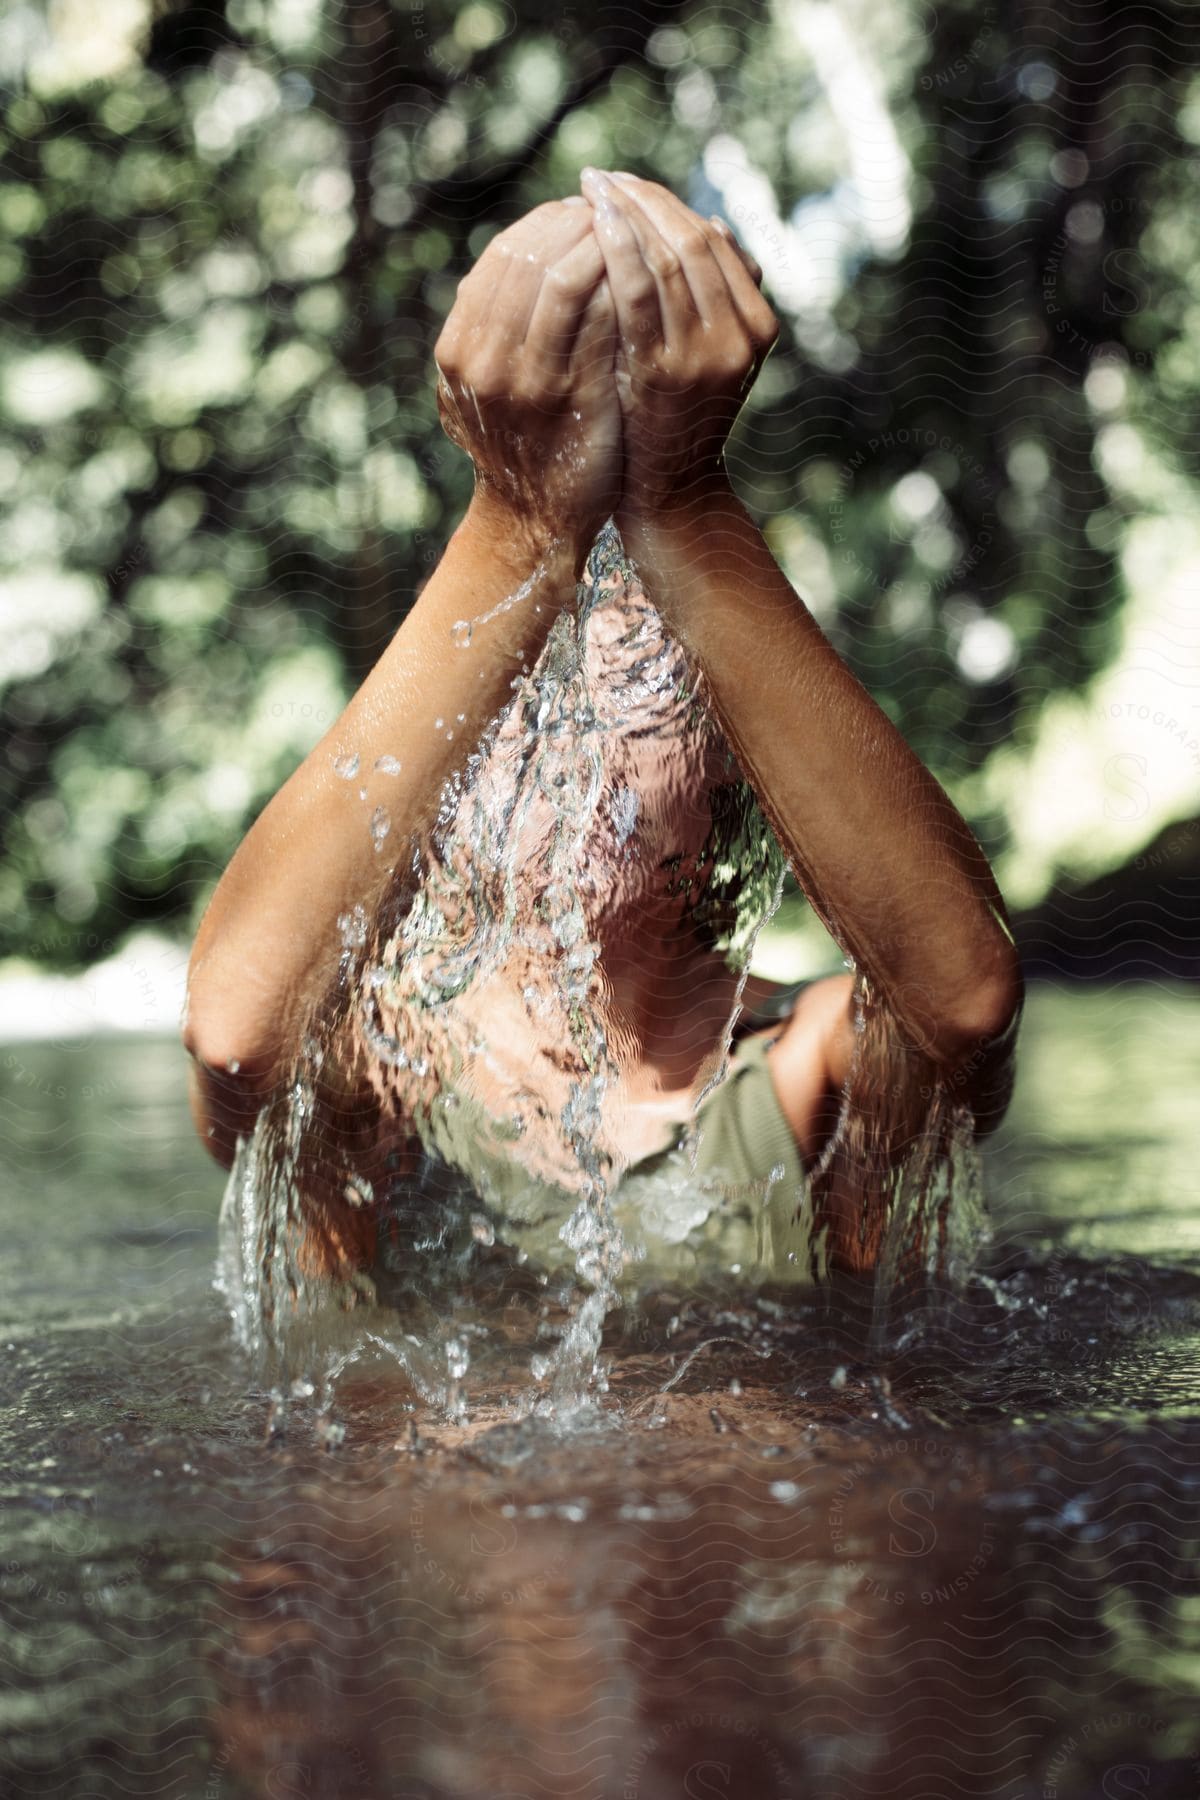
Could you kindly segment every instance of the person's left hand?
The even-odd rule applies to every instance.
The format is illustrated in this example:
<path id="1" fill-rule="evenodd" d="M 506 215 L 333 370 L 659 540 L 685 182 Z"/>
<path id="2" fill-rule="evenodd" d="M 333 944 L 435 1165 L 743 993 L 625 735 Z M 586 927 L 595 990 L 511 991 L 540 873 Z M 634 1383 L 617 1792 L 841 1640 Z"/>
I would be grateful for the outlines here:
<path id="1" fill-rule="evenodd" d="M 591 209 L 576 197 L 539 206 L 492 239 L 460 286 L 435 348 L 438 411 L 447 435 L 470 455 L 476 470 L 476 505 L 487 512 L 493 529 L 511 544 L 530 537 L 539 555 L 547 542 L 574 539 L 585 554 L 619 496 L 621 476 L 621 415 L 612 384 L 616 325 L 601 253 L 592 230 Z"/>
<path id="2" fill-rule="evenodd" d="M 703 501 L 708 482 L 722 478 L 722 450 L 741 405 L 779 331 L 779 321 L 757 287 L 762 272 L 719 221 L 705 222 L 664 187 L 632 176 L 587 169 L 581 185 L 594 210 L 594 230 L 604 258 L 620 336 L 615 374 L 622 415 L 624 478 L 619 516 L 653 516 Z"/>

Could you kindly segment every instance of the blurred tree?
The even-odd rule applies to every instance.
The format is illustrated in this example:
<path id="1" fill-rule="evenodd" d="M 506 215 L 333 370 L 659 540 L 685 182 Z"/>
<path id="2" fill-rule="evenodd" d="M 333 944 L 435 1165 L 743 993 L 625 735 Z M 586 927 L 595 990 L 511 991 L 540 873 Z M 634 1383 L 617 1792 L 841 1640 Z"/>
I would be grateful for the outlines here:
<path id="1" fill-rule="evenodd" d="M 431 346 L 461 274 L 497 227 L 542 198 L 574 189 L 582 162 L 633 168 L 726 215 L 761 258 L 786 330 L 744 415 L 731 464 L 783 562 L 840 647 L 944 780 L 963 780 L 1005 739 L 1031 734 L 1047 696 L 1085 681 L 1111 652 L 1123 602 L 1117 562 L 1130 501 L 1108 479 L 1095 439 L 1113 417 L 1096 372 L 1190 473 L 1194 450 L 1169 396 L 1200 386 L 1200 318 L 1192 304 L 1200 23 L 1187 5 L 1071 0 L 1064 6 L 784 0 L 753 17 L 731 6 L 623 0 L 594 17 L 560 6 L 523 6 L 519 30 L 504 0 L 231 0 L 142 11 L 136 1 L 101 21 L 77 6 L 17 8 L 0 39 L 0 478 L 6 812 L 0 950 L 77 963 L 139 920 L 188 920 L 252 816 L 329 722 L 402 617 L 467 499 L 469 470 L 440 436 L 429 377 Z M 1003 845 L 1003 812 L 984 804 L 974 819 L 992 850 Z"/>

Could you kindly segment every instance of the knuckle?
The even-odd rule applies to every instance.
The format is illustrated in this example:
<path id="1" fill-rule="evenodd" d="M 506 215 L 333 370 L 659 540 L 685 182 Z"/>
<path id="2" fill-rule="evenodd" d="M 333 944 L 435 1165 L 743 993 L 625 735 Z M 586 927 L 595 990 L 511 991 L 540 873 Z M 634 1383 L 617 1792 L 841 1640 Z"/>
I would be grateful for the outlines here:
<path id="1" fill-rule="evenodd" d="M 711 369 L 713 377 L 719 384 L 739 379 L 753 366 L 753 350 L 748 341 L 738 334 L 731 337 L 712 358 Z"/>
<path id="2" fill-rule="evenodd" d="M 590 315 L 597 311 L 607 316 L 615 315 L 615 302 L 609 281 L 605 276 L 596 285 L 587 303 L 586 312 Z"/>
<path id="3" fill-rule="evenodd" d="M 631 309 L 640 313 L 657 306 L 657 289 L 651 271 L 631 278 L 625 283 L 626 297 Z"/>
<path id="4" fill-rule="evenodd" d="M 752 343 L 757 345 L 773 343 L 780 333 L 780 321 L 770 306 L 766 302 L 762 302 L 747 314 L 747 327 Z"/>
<path id="5" fill-rule="evenodd" d="M 677 252 L 685 258 L 696 256 L 707 248 L 707 237 L 698 224 L 685 221 L 680 223 L 672 233 L 672 241 Z"/>
<path id="6" fill-rule="evenodd" d="M 523 411 L 533 410 L 545 405 L 547 398 L 546 384 L 539 379 L 534 378 L 528 370 L 519 370 L 505 383 L 504 396 L 516 408 Z"/>
<path id="7" fill-rule="evenodd" d="M 643 385 L 654 394 L 666 394 L 676 392 L 687 384 L 681 380 L 681 372 L 672 359 L 665 355 L 646 359 L 642 375 Z"/>
<path id="8" fill-rule="evenodd" d="M 545 275 L 545 285 L 553 296 L 562 299 L 569 299 L 574 297 L 584 285 L 578 269 L 573 270 L 566 262 L 559 262 L 550 266 Z"/>
<path id="9" fill-rule="evenodd" d="M 531 212 L 522 223 L 535 227 L 530 234 L 535 241 L 540 238 L 560 244 L 566 235 L 580 232 L 585 226 L 579 215 L 579 210 L 559 199 L 542 203 Z"/>
<path id="10" fill-rule="evenodd" d="M 511 390 L 511 381 L 507 378 L 504 370 L 493 361 L 485 361 L 472 371 L 471 391 L 479 404 L 490 404 L 501 398 Z"/>

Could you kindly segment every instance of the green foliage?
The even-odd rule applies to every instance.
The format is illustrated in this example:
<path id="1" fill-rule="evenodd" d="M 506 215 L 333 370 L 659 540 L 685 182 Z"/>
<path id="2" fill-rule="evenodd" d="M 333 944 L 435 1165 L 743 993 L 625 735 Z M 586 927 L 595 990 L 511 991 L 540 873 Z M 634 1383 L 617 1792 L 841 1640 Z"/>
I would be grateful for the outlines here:
<path id="1" fill-rule="evenodd" d="M 35 11 L 0 116 L 0 612 L 8 750 L 0 949 L 73 962 L 135 921 L 188 922 L 256 811 L 331 721 L 399 623 L 466 502 L 469 470 L 440 434 L 429 376 L 431 347 L 461 274 L 495 229 L 542 198 L 574 190 L 582 162 L 630 168 L 666 181 L 706 212 L 723 206 L 763 259 L 786 330 L 742 419 L 730 466 L 781 559 L 842 650 L 935 770 L 950 780 L 979 767 L 1003 738 L 1030 730 L 1048 694 L 1083 682 L 1110 655 L 1122 600 L 1116 562 L 1127 505 L 1100 473 L 1089 371 L 1119 372 L 1138 415 L 1189 475 L 1194 448 L 1170 396 L 1200 392 L 1200 313 L 1192 300 L 1200 105 L 1195 26 L 1183 4 L 1160 6 L 1145 30 L 1118 0 L 1072 1 L 1020 35 L 988 0 L 925 10 L 904 0 L 839 9 L 870 81 L 846 102 L 844 53 L 788 26 L 793 13 L 665 3 L 607 7 L 596 22 L 559 7 L 522 7 L 520 30 L 496 0 L 397 0 L 390 9 L 236 0 L 90 23 L 85 8 Z M 758 211 L 722 179 L 742 154 L 771 188 L 778 213 Z M 978 821 L 995 849 L 1003 821 Z M 1103 43 L 1103 68 L 1078 48 Z"/>

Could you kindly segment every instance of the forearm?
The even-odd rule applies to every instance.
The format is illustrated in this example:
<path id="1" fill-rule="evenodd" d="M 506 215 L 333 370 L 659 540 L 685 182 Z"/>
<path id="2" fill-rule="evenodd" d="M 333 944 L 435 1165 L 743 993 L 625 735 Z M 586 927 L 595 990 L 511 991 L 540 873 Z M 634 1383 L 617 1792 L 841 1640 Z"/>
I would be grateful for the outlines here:
<path id="1" fill-rule="evenodd" d="M 874 979 L 903 1025 L 940 1061 L 953 1061 L 1007 1021 L 1019 997 L 1020 979 L 1002 902 L 985 856 L 949 798 L 834 650 L 781 571 L 741 503 L 722 479 L 686 508 L 648 516 L 621 512 L 617 523 L 656 606 L 703 671 L 718 717 L 813 906 L 849 954 Z"/>
<path id="2" fill-rule="evenodd" d="M 337 919 L 358 904 L 372 917 L 419 836 L 431 823 L 445 785 L 510 698 L 514 676 L 536 658 L 587 554 L 587 543 L 520 530 L 476 499 L 401 629 L 339 719 L 265 809 L 225 871 L 202 922 L 190 960 L 187 1042 L 202 1064 L 220 1070 L 240 1063 L 243 1075 L 264 1081 L 287 1046 L 299 1012 L 330 985 L 342 951 Z M 478 621 L 469 633 L 454 631 L 460 621 Z"/>

